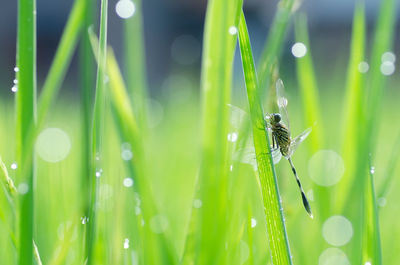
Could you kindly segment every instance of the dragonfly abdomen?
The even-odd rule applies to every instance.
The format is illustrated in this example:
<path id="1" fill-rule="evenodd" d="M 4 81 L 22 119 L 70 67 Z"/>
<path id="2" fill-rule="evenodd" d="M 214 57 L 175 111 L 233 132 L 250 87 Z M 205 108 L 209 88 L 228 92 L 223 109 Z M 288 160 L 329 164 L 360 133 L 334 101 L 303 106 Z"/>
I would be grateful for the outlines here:
<path id="1" fill-rule="evenodd" d="M 272 126 L 272 132 L 273 136 L 277 142 L 281 152 L 284 157 L 288 156 L 289 152 L 290 143 L 291 143 L 289 132 L 289 131 L 286 126 L 280 123 L 277 123 Z"/>

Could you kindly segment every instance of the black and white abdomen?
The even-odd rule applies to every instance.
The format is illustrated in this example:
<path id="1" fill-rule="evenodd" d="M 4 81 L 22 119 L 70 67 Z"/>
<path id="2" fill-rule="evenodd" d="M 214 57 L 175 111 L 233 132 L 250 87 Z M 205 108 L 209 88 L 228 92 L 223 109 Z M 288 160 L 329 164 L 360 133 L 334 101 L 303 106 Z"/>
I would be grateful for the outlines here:
<path id="1" fill-rule="evenodd" d="M 286 126 L 280 123 L 279 123 L 272 125 L 272 134 L 276 141 L 278 145 L 283 156 L 287 156 L 289 153 L 289 149 L 291 141 L 290 142 L 290 137 L 289 132 Z"/>

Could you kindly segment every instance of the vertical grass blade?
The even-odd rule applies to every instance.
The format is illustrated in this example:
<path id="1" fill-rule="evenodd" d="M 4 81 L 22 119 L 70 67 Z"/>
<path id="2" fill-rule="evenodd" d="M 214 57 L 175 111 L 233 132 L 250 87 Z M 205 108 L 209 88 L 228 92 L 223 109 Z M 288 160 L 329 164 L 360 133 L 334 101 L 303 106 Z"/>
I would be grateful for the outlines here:
<path id="1" fill-rule="evenodd" d="M 94 0 L 82 0 L 79 2 L 85 2 L 83 29 L 81 32 L 81 40 L 79 53 L 80 73 L 80 84 L 81 106 L 82 115 L 81 124 L 81 132 L 82 168 L 81 184 L 82 200 L 82 212 L 85 213 L 88 211 L 88 195 L 86 194 L 88 190 L 88 183 L 90 178 L 91 150 L 90 142 L 91 138 L 91 129 L 93 105 L 95 72 L 94 73 L 95 66 L 90 42 L 87 30 L 90 26 L 94 24 Z"/>
<path id="2" fill-rule="evenodd" d="M 368 261 L 372 264 L 382 265 L 382 259 L 380 238 L 379 217 L 377 209 L 377 205 L 376 201 L 374 181 L 374 174 L 373 170 L 370 170 L 366 184 L 365 192 L 364 197 L 365 204 L 364 208 L 363 231 L 363 239 L 362 260 L 361 264 L 367 264 Z"/>
<path id="3" fill-rule="evenodd" d="M 137 117 L 140 128 L 145 128 L 147 121 L 146 117 L 147 109 L 147 93 L 146 70 L 145 55 L 143 26 L 142 9 L 142 5 L 141 0 L 137 0 L 135 3 L 135 12 L 133 16 L 125 20 L 124 28 L 125 58 L 125 65 L 127 85 L 134 110 Z"/>
<path id="4" fill-rule="evenodd" d="M 27 171 L 27 175 L 23 174 L 21 169 L 18 170 L 18 181 L 27 183 L 27 192 L 19 196 L 20 207 L 19 208 L 19 265 L 27 265 L 33 263 L 33 243 L 34 215 L 34 192 L 33 188 L 34 178 L 34 168 L 33 164 L 34 156 L 32 150 L 26 150 L 29 140 L 28 136 L 30 126 L 34 126 L 36 117 L 36 0 L 19 0 L 18 5 L 17 47 L 17 66 L 19 71 L 16 74 L 18 82 L 18 91 L 16 94 L 16 140 L 17 144 L 16 148 L 17 162 L 20 166 L 25 164 L 25 160 L 31 160 L 31 165 Z"/>
<path id="5" fill-rule="evenodd" d="M 349 192 L 350 184 L 354 179 L 355 175 L 357 155 L 359 148 L 360 141 L 354 140 L 359 138 L 360 132 L 360 121 L 363 120 L 363 114 L 362 110 L 364 102 L 363 88 L 365 81 L 364 74 L 359 71 L 359 64 L 364 61 L 365 53 L 365 35 L 366 27 L 364 6 L 360 1 L 356 5 L 353 21 L 350 55 L 347 72 L 347 78 L 345 102 L 343 117 L 342 148 L 343 159 L 345 163 L 346 171 L 339 185 L 338 194 L 346 194 Z M 344 203 L 343 199 L 339 199 L 336 206 L 342 208 Z"/>
<path id="6" fill-rule="evenodd" d="M 227 178 L 228 174 L 227 155 L 227 141 L 229 113 L 228 103 L 230 103 L 231 84 L 234 52 L 236 44 L 236 34 L 242 0 L 229 1 L 225 0 L 212 0 L 208 2 L 205 24 L 201 79 L 202 115 L 201 126 L 202 137 L 201 141 L 200 168 L 198 182 L 199 194 L 195 194 L 203 201 L 201 209 L 192 209 L 191 216 L 191 227 L 186 239 L 183 263 L 196 261 L 200 264 L 222 264 L 226 263 L 225 238 L 227 229 L 225 212 L 227 207 Z"/>
<path id="7" fill-rule="evenodd" d="M 107 24 L 108 4 L 108 0 L 101 0 L 101 7 L 99 37 L 98 56 L 97 54 L 98 62 L 97 75 L 94 108 L 93 117 L 91 145 L 91 162 L 90 185 L 90 199 L 88 228 L 86 237 L 87 257 L 87 264 L 90 265 L 94 263 L 93 258 L 94 246 L 96 238 L 95 232 L 96 230 L 96 208 L 98 197 L 98 189 L 102 168 L 102 138 L 104 123 L 105 94 L 106 66 L 107 42 Z"/>
<path id="8" fill-rule="evenodd" d="M 287 31 L 293 8 L 294 0 L 282 0 L 278 2 L 276 14 L 272 23 L 271 28 L 268 35 L 268 38 L 264 46 L 263 52 L 258 65 L 258 73 L 259 87 L 261 95 L 266 95 L 272 72 L 274 65 L 279 59 L 283 45 L 284 38 Z"/>
<path id="9" fill-rule="evenodd" d="M 281 209 L 280 199 L 275 172 L 272 159 L 269 140 L 266 130 L 264 128 L 264 114 L 258 92 L 258 82 L 251 49 L 245 18 L 242 11 L 239 27 L 239 43 L 248 98 L 252 122 L 252 129 L 260 183 L 266 218 L 267 228 L 272 264 L 292 264 L 287 235 L 285 225 L 283 219 L 283 213 Z"/>
<path id="10" fill-rule="evenodd" d="M 319 96 L 315 73 L 311 55 L 311 51 L 308 34 L 307 23 L 307 19 L 305 14 L 301 14 L 296 18 L 295 28 L 296 42 L 302 42 L 307 48 L 307 53 L 302 58 L 296 58 L 297 72 L 297 76 L 300 86 L 300 92 L 302 97 L 305 121 L 306 127 L 313 127 L 313 132 L 310 138 L 311 153 L 313 153 L 321 148 L 323 141 L 323 127 L 321 115 L 321 109 L 319 105 Z M 317 123 L 317 126 L 313 126 Z"/>

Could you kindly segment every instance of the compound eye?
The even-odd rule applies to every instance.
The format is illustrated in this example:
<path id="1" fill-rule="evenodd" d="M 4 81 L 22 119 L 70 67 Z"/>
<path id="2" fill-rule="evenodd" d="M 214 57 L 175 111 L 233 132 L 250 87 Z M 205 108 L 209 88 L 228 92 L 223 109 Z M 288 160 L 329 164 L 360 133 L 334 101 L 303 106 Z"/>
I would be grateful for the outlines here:
<path id="1" fill-rule="evenodd" d="M 277 123 L 281 121 L 281 115 L 279 114 L 274 114 L 274 119 L 276 123 L 277 121 Z"/>

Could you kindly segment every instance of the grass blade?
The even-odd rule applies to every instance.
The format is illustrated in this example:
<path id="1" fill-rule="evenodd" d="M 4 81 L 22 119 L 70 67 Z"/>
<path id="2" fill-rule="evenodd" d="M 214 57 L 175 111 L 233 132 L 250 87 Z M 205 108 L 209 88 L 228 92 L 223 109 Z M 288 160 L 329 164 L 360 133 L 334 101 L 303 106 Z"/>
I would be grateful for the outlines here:
<path id="1" fill-rule="evenodd" d="M 363 239 L 362 260 L 362 264 L 367 264 L 368 261 L 371 264 L 376 264 L 381 265 L 382 263 L 381 245 L 380 240 L 379 218 L 377 208 L 376 198 L 375 194 L 374 177 L 374 172 L 370 169 L 368 176 L 368 180 L 366 184 L 364 199 L 365 203 L 364 209 L 363 230 Z"/>
<path id="2" fill-rule="evenodd" d="M 297 77 L 299 81 L 301 94 L 303 103 L 305 122 L 306 127 L 313 127 L 313 131 L 310 139 L 311 153 L 315 152 L 321 148 L 323 142 L 323 130 L 321 114 L 321 109 L 319 105 L 319 96 L 315 73 L 311 55 L 311 51 L 308 34 L 306 14 L 300 14 L 296 20 L 295 27 L 296 41 L 304 44 L 307 48 L 307 53 L 302 58 L 296 58 L 297 72 Z M 319 124 L 314 127 L 315 123 Z"/>
<path id="3" fill-rule="evenodd" d="M 18 71 L 16 74 L 18 82 L 18 91 L 16 94 L 16 131 L 17 135 L 16 139 L 17 143 L 16 149 L 17 161 L 18 166 L 25 165 L 27 159 L 33 165 L 34 155 L 32 150 L 26 150 L 29 143 L 29 130 L 34 126 L 36 117 L 36 18 L 36 0 L 19 0 L 18 5 L 17 47 L 17 65 Z M 24 182 L 27 188 L 27 192 L 19 196 L 20 205 L 19 210 L 19 264 L 24 265 L 33 264 L 33 246 L 32 242 L 33 238 L 34 216 L 34 192 L 33 188 L 34 178 L 34 166 L 28 167 L 26 176 L 20 168 L 17 172 L 18 181 Z"/>
<path id="4" fill-rule="evenodd" d="M 191 214 L 189 233 L 186 238 L 184 254 L 182 260 L 182 264 L 191 264 L 194 260 L 201 264 L 222 264 L 226 262 L 226 255 L 224 250 L 226 233 L 225 212 L 227 205 L 227 178 L 228 172 L 227 157 L 227 142 L 229 111 L 227 104 L 230 103 L 231 84 L 234 53 L 236 44 L 236 35 L 240 12 L 242 4 L 242 0 L 229 1 L 225 0 L 213 0 L 208 2 L 205 25 L 201 80 L 202 114 L 201 125 L 202 129 L 201 150 L 200 156 L 201 160 L 198 183 L 199 194 L 194 195 L 201 199 L 203 206 L 199 209 L 192 209 Z M 218 231 L 219 236 L 215 237 L 213 232 L 205 234 L 205 231 Z"/>
<path id="5" fill-rule="evenodd" d="M 264 130 L 264 114 L 258 92 L 258 82 L 255 68 L 244 14 L 242 12 L 239 27 L 239 41 L 246 86 L 252 122 L 253 136 L 261 188 L 267 225 L 267 229 L 272 262 L 274 264 L 292 264 L 286 230 L 281 209 L 280 199 L 274 167 L 271 154 L 269 139 L 266 130 Z"/>
<path id="6" fill-rule="evenodd" d="M 141 0 L 137 0 L 135 3 L 135 13 L 132 17 L 125 20 L 124 29 L 125 33 L 124 38 L 125 36 L 125 53 L 126 57 L 125 65 L 127 81 L 127 85 L 134 110 L 139 123 L 140 128 L 146 128 L 147 121 L 146 117 L 147 109 L 147 91 L 145 55 L 143 26 L 142 11 L 142 5 Z"/>
<path id="7" fill-rule="evenodd" d="M 102 137 L 104 125 L 105 92 L 106 68 L 107 40 L 107 28 L 108 0 L 102 0 L 101 4 L 100 27 L 99 32 L 98 61 L 96 87 L 94 107 L 93 117 L 91 145 L 92 150 L 91 157 L 91 169 L 89 189 L 90 189 L 90 203 L 88 216 L 89 216 L 88 228 L 86 237 L 87 257 L 87 264 L 89 265 L 93 264 L 93 257 L 94 245 L 96 238 L 95 232 L 96 230 L 96 208 L 98 197 L 98 190 L 102 168 L 102 162 L 101 158 L 102 154 Z"/>
<path id="8" fill-rule="evenodd" d="M 363 115 L 362 110 L 364 102 L 363 89 L 365 81 L 365 77 L 359 70 L 359 65 L 364 59 L 365 55 L 365 37 L 366 27 L 364 5 L 359 1 L 356 6 L 353 20 L 352 37 L 351 43 L 350 56 L 347 73 L 347 80 L 344 113 L 344 118 L 342 144 L 342 153 L 346 169 L 345 174 L 339 184 L 338 194 L 347 194 L 351 183 L 355 177 L 356 163 L 354 163 L 358 156 L 357 151 L 359 148 L 360 141 L 356 141 L 353 139 L 358 139 L 358 135 L 361 133 L 359 123 Z M 338 199 L 337 207 L 343 207 L 344 201 Z"/>
<path id="9" fill-rule="evenodd" d="M 276 14 L 272 23 L 268 38 L 264 46 L 263 52 L 258 65 L 258 72 L 259 88 L 261 95 L 266 95 L 273 70 L 275 63 L 278 61 L 283 45 L 284 38 L 287 31 L 293 8 L 294 0 L 281 0 L 278 4 Z"/>

